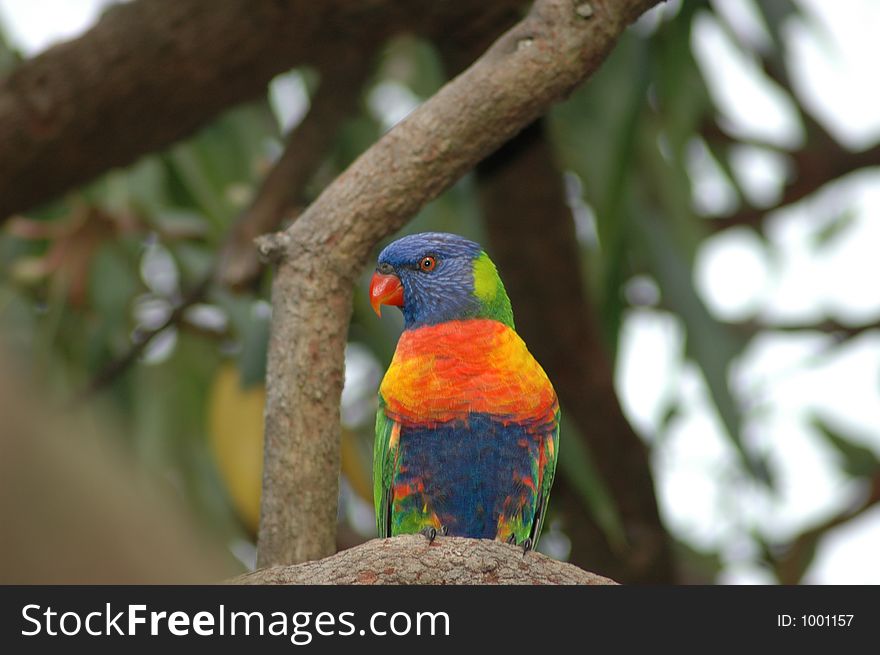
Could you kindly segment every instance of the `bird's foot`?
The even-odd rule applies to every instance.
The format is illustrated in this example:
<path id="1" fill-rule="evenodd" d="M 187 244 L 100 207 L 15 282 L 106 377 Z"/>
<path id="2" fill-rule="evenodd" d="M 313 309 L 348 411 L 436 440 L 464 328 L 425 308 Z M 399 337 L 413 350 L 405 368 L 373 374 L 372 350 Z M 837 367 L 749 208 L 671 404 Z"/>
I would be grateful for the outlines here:
<path id="1" fill-rule="evenodd" d="M 438 535 L 447 536 L 448 534 L 448 528 L 445 526 L 440 526 L 439 532 L 434 526 L 429 526 L 422 529 L 420 533 L 428 539 L 429 545 L 432 544 Z"/>
<path id="2" fill-rule="evenodd" d="M 522 543 L 518 542 L 515 534 L 510 534 L 506 540 L 506 543 L 511 545 L 518 546 L 522 547 L 523 551 L 523 555 L 533 548 L 533 543 L 531 538 L 526 538 Z"/>

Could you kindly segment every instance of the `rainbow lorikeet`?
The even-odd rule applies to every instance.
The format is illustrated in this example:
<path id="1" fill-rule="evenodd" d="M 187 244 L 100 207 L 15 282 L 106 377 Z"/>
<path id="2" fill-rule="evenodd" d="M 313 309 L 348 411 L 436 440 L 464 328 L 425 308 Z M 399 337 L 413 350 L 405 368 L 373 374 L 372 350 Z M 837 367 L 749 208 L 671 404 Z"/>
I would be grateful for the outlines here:
<path id="1" fill-rule="evenodd" d="M 422 532 L 432 541 L 438 533 L 466 537 L 496 539 L 520 545 L 526 550 L 536 547 L 544 519 L 558 455 L 559 408 L 554 388 L 515 330 L 510 302 L 493 262 L 478 244 L 451 233 L 422 233 L 401 238 L 382 250 L 370 286 L 370 302 L 378 315 L 382 304 L 399 306 L 404 316 L 404 330 L 380 387 L 374 451 L 374 500 L 380 537 Z"/>

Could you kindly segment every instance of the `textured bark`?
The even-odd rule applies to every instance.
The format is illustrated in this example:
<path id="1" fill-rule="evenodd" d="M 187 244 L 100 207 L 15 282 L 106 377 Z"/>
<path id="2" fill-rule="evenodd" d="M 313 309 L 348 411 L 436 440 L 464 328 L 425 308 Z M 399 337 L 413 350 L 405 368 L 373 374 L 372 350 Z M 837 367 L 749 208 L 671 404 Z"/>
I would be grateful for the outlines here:
<path id="1" fill-rule="evenodd" d="M 408 535 L 387 539 L 376 539 L 324 559 L 291 566 L 275 566 L 239 576 L 231 581 L 237 584 L 404 584 L 434 585 L 515 584 L 553 584 L 612 585 L 614 581 L 534 552 L 523 553 L 522 548 L 494 541 L 439 536 L 431 545 L 422 535 Z"/>
<path id="2" fill-rule="evenodd" d="M 339 463 L 339 402 L 343 378 L 344 351 L 354 283 L 374 247 L 481 160 L 564 97 L 600 65 L 625 27 L 658 0 L 592 2 L 588 11 L 570 0 L 538 0 L 525 18 L 494 43 L 487 53 L 377 142 L 332 183 L 287 231 L 260 240 L 262 255 L 279 260 L 272 291 L 274 311 L 268 357 L 264 475 L 257 565 L 262 567 L 318 559 L 334 553 Z"/>
<path id="3" fill-rule="evenodd" d="M 491 24 L 496 17 L 521 4 L 521 0 L 501 0 L 491 3 L 371 0 L 362 1 L 342 0 L 225 0 L 220 4 L 197 0 L 138 0 L 111 7 L 95 27 L 78 39 L 54 47 L 17 67 L 7 78 L 0 80 L 0 221 L 84 183 L 112 167 L 126 165 L 142 155 L 163 148 L 188 135 L 232 105 L 259 97 L 272 77 L 299 65 L 321 65 L 370 51 L 391 36 L 407 30 L 429 35 L 451 35 L 476 25 Z"/>
<path id="4" fill-rule="evenodd" d="M 540 121 L 521 133 L 478 167 L 479 195 L 486 220 L 493 255 L 513 304 L 517 329 L 552 380 L 565 413 L 574 420 L 622 520 L 628 544 L 613 550 L 590 516 L 573 487 L 561 475 L 550 501 L 554 509 L 564 508 L 565 531 L 573 540 L 572 562 L 588 565 L 627 582 L 671 582 L 674 576 L 668 537 L 659 517 L 646 448 L 625 417 L 616 394 L 611 363 L 580 270 L 580 257 L 572 214 L 566 202 L 562 177 L 553 159 L 553 154 Z M 562 434 L 560 448 L 564 458 L 566 436 Z"/>

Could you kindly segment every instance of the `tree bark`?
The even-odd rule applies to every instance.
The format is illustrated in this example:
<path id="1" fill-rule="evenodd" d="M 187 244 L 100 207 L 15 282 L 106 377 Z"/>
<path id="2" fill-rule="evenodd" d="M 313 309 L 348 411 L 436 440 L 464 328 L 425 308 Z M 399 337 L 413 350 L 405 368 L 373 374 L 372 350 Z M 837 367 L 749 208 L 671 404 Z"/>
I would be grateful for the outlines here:
<path id="1" fill-rule="evenodd" d="M 339 408 L 347 328 L 351 312 L 352 287 L 376 244 L 397 230 L 427 202 L 437 196 L 481 160 L 563 98 L 600 65 L 625 27 L 658 0 L 638 0 L 574 3 L 569 0 L 538 0 L 524 19 L 496 41 L 486 54 L 377 142 L 332 183 L 287 231 L 259 240 L 262 254 L 278 262 L 272 293 L 274 311 L 268 357 L 264 474 L 258 553 L 259 567 L 318 559 L 334 553 L 339 464 Z"/>
<path id="2" fill-rule="evenodd" d="M 20 65 L 0 83 L 0 221 L 53 198 L 114 167 L 129 164 L 142 155 L 162 149 L 187 136 L 233 105 L 260 97 L 273 77 L 298 65 L 322 65 L 372 50 L 395 34 L 410 30 L 431 37 L 489 25 L 523 0 L 497 0 L 491 3 L 371 0 L 286 0 L 225 0 L 220 4 L 195 0 L 138 0 L 111 7 L 94 27 L 78 39 L 58 45 Z"/>
<path id="3" fill-rule="evenodd" d="M 446 585 L 501 584 L 552 584 L 613 585 L 614 581 L 535 552 L 523 553 L 522 548 L 495 541 L 439 536 L 431 545 L 422 535 L 406 535 L 389 539 L 376 539 L 321 560 L 290 566 L 274 566 L 239 576 L 231 581 L 236 584 L 392 584 Z"/>
<path id="4" fill-rule="evenodd" d="M 674 575 L 669 539 L 659 516 L 647 450 L 626 419 L 616 394 L 611 363 L 583 278 L 573 216 L 566 202 L 562 176 L 555 164 L 542 124 L 538 121 L 482 163 L 477 169 L 481 204 L 486 219 L 493 255 L 513 304 L 517 329 L 553 381 L 564 411 L 574 420 L 621 520 L 627 542 L 614 549 L 589 514 L 574 487 L 561 475 L 551 498 L 551 509 L 563 508 L 566 532 L 572 540 L 572 560 L 579 565 L 588 565 L 626 582 L 672 583 Z M 562 434 L 560 447 L 563 458 L 568 435 Z"/>

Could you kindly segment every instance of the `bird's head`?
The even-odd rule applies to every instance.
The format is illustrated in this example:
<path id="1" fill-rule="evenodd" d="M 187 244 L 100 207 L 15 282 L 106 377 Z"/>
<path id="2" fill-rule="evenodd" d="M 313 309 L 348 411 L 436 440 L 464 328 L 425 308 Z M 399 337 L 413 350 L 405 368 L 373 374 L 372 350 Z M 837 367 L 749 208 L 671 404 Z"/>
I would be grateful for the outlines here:
<path id="1" fill-rule="evenodd" d="M 403 314 L 406 328 L 437 324 L 447 321 L 474 318 L 494 319 L 513 327 L 513 317 L 508 297 L 494 265 L 479 244 L 454 234 L 429 232 L 406 236 L 388 245 L 379 255 L 377 267 L 370 284 L 370 300 L 375 312 L 380 315 L 381 304 L 399 306 Z"/>

